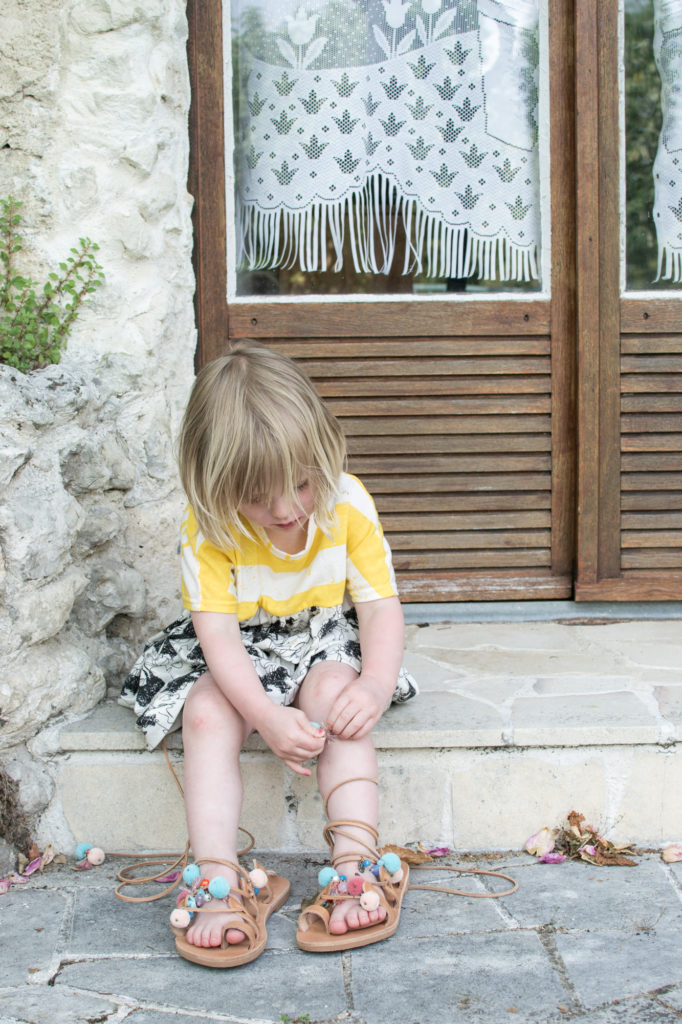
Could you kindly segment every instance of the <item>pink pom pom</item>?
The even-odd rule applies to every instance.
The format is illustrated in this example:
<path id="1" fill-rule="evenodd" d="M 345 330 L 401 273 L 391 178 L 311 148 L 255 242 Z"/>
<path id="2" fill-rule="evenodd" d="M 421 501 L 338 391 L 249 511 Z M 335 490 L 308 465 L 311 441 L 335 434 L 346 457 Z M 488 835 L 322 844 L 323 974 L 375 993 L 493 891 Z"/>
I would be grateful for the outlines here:
<path id="1" fill-rule="evenodd" d="M 373 889 L 363 892 L 360 898 L 360 904 L 362 908 L 368 911 L 372 911 L 377 909 L 380 903 L 379 893 Z"/>
<path id="2" fill-rule="evenodd" d="M 185 908 L 176 908 L 171 912 L 170 919 L 171 926 L 182 929 L 189 926 L 191 919 L 190 913 Z"/>
<path id="3" fill-rule="evenodd" d="M 101 848 L 93 847 L 88 850 L 86 857 L 89 863 L 95 866 L 101 865 L 105 860 L 105 853 Z"/>
<path id="4" fill-rule="evenodd" d="M 403 876 L 405 873 L 402 868 L 398 868 L 398 870 L 393 872 L 391 876 L 391 882 L 402 882 Z"/>
<path id="5" fill-rule="evenodd" d="M 266 872 L 260 868 L 255 868 L 249 872 L 249 879 L 254 887 L 260 889 L 266 886 L 268 882 L 268 877 Z"/>
<path id="6" fill-rule="evenodd" d="M 356 876 L 348 880 L 347 885 L 347 891 L 349 895 L 358 897 L 363 893 L 364 881 L 361 877 Z"/>

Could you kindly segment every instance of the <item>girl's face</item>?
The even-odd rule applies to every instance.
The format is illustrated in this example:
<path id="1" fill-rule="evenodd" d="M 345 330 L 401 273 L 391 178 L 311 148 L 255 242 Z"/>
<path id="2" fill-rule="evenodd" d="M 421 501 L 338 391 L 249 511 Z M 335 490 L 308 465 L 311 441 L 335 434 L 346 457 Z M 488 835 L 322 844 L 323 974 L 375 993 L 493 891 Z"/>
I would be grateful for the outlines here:
<path id="1" fill-rule="evenodd" d="M 264 529 L 270 538 L 276 540 L 295 533 L 305 527 L 314 509 L 315 499 L 314 487 L 305 478 L 297 486 L 297 502 L 293 505 L 282 495 L 269 499 L 258 500 L 258 496 L 250 502 L 240 504 L 239 513 L 253 524 Z"/>

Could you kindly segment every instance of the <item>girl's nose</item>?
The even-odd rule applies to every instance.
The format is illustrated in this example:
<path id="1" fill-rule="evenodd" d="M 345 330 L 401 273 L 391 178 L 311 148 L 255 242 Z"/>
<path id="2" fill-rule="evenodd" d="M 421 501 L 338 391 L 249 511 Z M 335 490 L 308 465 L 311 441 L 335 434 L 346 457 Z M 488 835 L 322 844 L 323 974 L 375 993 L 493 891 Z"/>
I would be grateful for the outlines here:
<path id="1" fill-rule="evenodd" d="M 287 499 L 281 496 L 273 499 L 270 505 L 270 512 L 273 517 L 280 520 L 287 521 L 292 518 L 291 512 Z"/>

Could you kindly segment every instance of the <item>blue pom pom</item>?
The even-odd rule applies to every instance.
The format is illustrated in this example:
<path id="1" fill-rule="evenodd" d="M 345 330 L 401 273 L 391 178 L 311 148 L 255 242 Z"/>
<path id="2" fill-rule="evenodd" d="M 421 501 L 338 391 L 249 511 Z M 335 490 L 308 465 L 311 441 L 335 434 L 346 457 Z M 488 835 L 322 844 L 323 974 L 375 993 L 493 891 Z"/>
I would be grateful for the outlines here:
<path id="1" fill-rule="evenodd" d="M 200 878 L 201 873 L 199 867 L 195 864 L 189 864 L 184 869 L 182 877 L 185 884 L 191 886 Z"/>
<path id="2" fill-rule="evenodd" d="M 77 845 L 75 852 L 75 856 L 78 861 L 82 860 L 86 857 L 87 853 L 92 847 L 92 843 L 82 842 Z"/>
<path id="3" fill-rule="evenodd" d="M 222 876 L 215 876 L 209 883 L 208 890 L 211 896 L 218 899 L 224 899 L 230 891 L 230 886 L 228 881 Z"/>
<path id="4" fill-rule="evenodd" d="M 191 895 L 186 897 L 185 902 L 186 907 L 196 908 L 197 904 L 196 899 Z"/>
<path id="5" fill-rule="evenodd" d="M 326 886 L 336 877 L 336 873 L 333 867 L 325 866 L 320 871 L 318 875 L 318 884 L 322 887 Z"/>
<path id="6" fill-rule="evenodd" d="M 379 863 L 383 865 L 389 874 L 395 874 L 400 869 L 401 865 L 400 859 L 398 855 L 392 852 L 387 852 L 380 858 Z"/>

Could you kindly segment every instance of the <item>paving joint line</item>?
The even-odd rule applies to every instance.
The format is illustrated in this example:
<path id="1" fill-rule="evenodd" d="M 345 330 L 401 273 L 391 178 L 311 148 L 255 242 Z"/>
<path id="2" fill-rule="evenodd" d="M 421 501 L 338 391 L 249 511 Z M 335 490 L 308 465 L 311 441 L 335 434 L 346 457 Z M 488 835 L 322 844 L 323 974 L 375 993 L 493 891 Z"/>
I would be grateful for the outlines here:
<path id="1" fill-rule="evenodd" d="M 355 1010 L 354 999 L 352 987 L 352 951 L 348 950 L 342 953 L 341 962 L 343 983 L 346 1002 L 346 1010 L 353 1014 Z"/>
<path id="2" fill-rule="evenodd" d="M 552 925 L 546 924 L 536 929 L 537 935 L 551 966 L 557 974 L 562 985 L 567 993 L 571 1011 L 575 1013 L 586 1012 L 578 995 L 567 968 L 562 958 L 555 940 L 556 928 Z"/>

